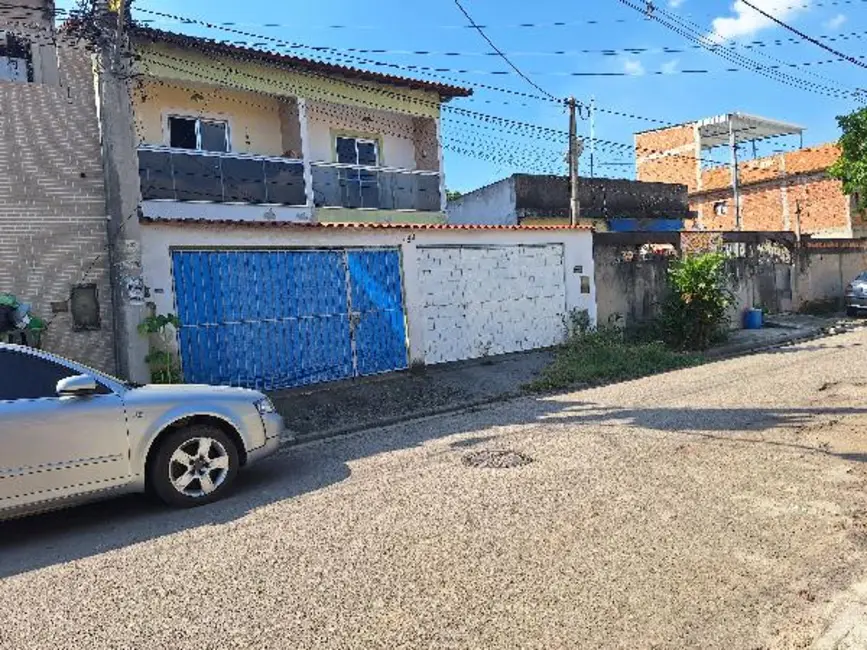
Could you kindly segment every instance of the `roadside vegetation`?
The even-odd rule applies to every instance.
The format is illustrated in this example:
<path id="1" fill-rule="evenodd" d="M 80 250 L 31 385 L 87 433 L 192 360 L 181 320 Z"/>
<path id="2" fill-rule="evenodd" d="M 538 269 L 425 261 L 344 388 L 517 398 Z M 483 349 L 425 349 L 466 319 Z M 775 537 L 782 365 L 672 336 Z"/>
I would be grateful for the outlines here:
<path id="1" fill-rule="evenodd" d="M 547 391 L 579 386 L 618 382 L 697 365 L 704 362 L 702 351 L 724 340 L 728 330 L 727 310 L 732 299 L 725 273 L 725 257 L 715 252 L 685 257 L 672 262 L 669 272 L 669 294 L 660 307 L 660 317 L 638 329 L 627 330 L 615 325 L 591 327 L 586 312 L 573 313 L 566 324 L 567 339 L 557 352 L 556 358 L 537 380 L 526 386 L 530 391 Z"/>

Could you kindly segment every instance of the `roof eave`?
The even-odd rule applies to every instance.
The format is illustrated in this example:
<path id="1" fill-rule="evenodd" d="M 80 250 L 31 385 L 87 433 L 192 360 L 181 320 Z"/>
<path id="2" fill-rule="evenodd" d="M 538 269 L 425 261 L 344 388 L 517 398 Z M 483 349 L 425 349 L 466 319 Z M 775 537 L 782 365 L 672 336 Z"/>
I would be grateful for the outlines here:
<path id="1" fill-rule="evenodd" d="M 455 98 L 468 97 L 473 94 L 473 89 L 393 75 L 299 57 L 234 45 L 210 39 L 172 32 L 136 25 L 131 30 L 131 36 L 157 42 L 163 42 L 182 47 L 196 47 L 204 51 L 218 54 L 235 55 L 239 54 L 256 59 L 262 63 L 297 70 L 323 73 L 349 79 L 355 79 L 410 89 L 437 93 L 443 102 Z"/>

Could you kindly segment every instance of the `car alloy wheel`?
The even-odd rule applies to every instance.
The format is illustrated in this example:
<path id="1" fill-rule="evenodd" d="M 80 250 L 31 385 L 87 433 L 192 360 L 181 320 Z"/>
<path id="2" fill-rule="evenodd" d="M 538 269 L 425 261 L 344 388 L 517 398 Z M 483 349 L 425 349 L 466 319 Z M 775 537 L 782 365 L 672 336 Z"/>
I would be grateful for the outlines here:
<path id="1" fill-rule="evenodd" d="M 198 437 L 189 439 L 179 446 L 171 455 L 168 469 L 170 483 L 182 495 L 192 498 L 200 498 L 211 494 L 221 487 L 228 477 L 231 460 L 227 451 L 221 442 L 209 437 Z"/>
<path id="2" fill-rule="evenodd" d="M 189 426 L 173 431 L 159 441 L 159 445 L 147 468 L 149 488 L 162 500 L 169 505 L 184 508 L 208 504 L 221 498 L 231 487 L 241 465 L 240 451 L 236 443 L 224 430 L 209 423 L 203 423 Z"/>

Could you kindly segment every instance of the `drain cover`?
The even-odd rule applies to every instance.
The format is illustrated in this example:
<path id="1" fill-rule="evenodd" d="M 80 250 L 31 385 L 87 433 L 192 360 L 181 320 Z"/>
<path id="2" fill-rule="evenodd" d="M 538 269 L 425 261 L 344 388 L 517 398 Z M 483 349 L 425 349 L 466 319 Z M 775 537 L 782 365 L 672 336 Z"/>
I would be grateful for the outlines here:
<path id="1" fill-rule="evenodd" d="M 510 450 L 480 450 L 466 453 L 462 459 L 463 464 L 468 467 L 496 469 L 502 469 L 518 467 L 527 465 L 533 462 L 533 458 L 522 453 Z"/>

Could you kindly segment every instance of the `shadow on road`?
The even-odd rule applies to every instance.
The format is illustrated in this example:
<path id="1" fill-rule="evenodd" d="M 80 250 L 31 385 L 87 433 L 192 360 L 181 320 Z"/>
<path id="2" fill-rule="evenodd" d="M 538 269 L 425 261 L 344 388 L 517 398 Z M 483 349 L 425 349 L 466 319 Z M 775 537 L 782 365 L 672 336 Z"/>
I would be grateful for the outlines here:
<path id="1" fill-rule="evenodd" d="M 193 528 L 219 525 L 241 519 L 253 510 L 323 489 L 349 478 L 351 461 L 421 445 L 433 440 L 463 435 L 467 437 L 448 441 L 448 449 L 458 451 L 475 447 L 495 447 L 499 436 L 489 430 L 493 427 L 536 423 L 554 427 L 568 427 L 578 439 L 584 426 L 604 435 L 605 427 L 634 429 L 637 436 L 643 430 L 677 432 L 727 444 L 753 444 L 789 448 L 860 462 L 867 460 L 867 452 L 839 454 L 806 443 L 764 439 L 755 434 L 780 428 L 805 434 L 823 423 L 844 417 L 867 414 L 867 408 L 825 407 L 796 409 L 744 408 L 685 408 L 665 407 L 631 408 L 610 407 L 582 401 L 565 401 L 561 398 L 527 398 L 447 416 L 442 416 L 292 448 L 240 475 L 233 495 L 224 501 L 194 510 L 169 510 L 142 497 L 130 497 L 0 524 L 0 578 L 93 556 Z"/>

